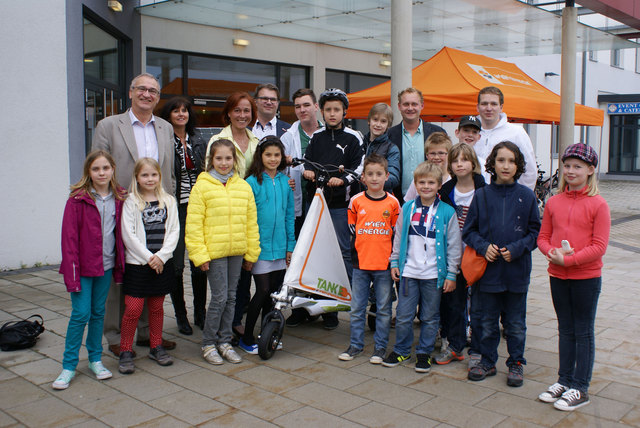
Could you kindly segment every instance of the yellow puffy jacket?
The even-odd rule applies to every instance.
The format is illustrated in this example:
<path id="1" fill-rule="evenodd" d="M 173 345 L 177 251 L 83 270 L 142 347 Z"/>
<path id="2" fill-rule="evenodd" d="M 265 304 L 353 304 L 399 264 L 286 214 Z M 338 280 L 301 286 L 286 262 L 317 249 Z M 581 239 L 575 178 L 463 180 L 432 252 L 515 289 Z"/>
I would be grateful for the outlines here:
<path id="1" fill-rule="evenodd" d="M 197 267 L 211 260 L 225 257 L 242 255 L 248 262 L 256 262 L 260 254 L 259 233 L 257 222 L 257 211 L 252 190 L 248 183 L 235 174 L 224 185 L 207 172 L 201 172 L 191 192 L 188 205 L 185 232 L 185 241 L 190 259 Z"/>

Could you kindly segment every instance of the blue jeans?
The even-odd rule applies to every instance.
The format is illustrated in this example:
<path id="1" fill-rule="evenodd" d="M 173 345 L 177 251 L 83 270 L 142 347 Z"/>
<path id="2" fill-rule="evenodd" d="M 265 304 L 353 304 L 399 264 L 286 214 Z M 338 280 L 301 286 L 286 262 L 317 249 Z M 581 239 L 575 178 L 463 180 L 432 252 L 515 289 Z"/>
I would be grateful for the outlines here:
<path id="1" fill-rule="evenodd" d="M 494 367 L 498 358 L 497 350 L 500 340 L 500 332 L 499 321 L 502 312 L 509 356 L 506 362 L 507 366 L 519 362 L 524 365 L 526 361 L 524 357 L 524 353 L 526 334 L 526 307 L 527 293 L 515 293 L 507 291 L 496 293 L 489 293 L 478 290 L 478 296 L 483 313 L 482 322 L 482 335 L 480 346 L 482 357 L 482 364 L 486 367 Z"/>
<path id="2" fill-rule="evenodd" d="M 456 289 L 448 293 L 442 293 L 440 309 L 441 327 L 442 337 L 446 337 L 449 343 L 449 347 L 458 354 L 461 354 L 466 344 L 466 305 L 467 287 L 464 277 L 460 272 L 456 279 Z"/>
<path id="3" fill-rule="evenodd" d="M 392 278 L 389 270 L 362 270 L 355 268 L 353 270 L 351 311 L 350 316 L 351 330 L 350 345 L 360 350 L 364 349 L 364 334 L 367 302 L 368 302 L 370 284 L 373 282 L 373 287 L 375 290 L 377 306 L 376 317 L 376 330 L 374 334 L 375 349 L 382 349 L 386 350 L 388 342 L 391 316 L 391 300 Z"/>
<path id="4" fill-rule="evenodd" d="M 328 209 L 330 214 L 338 241 L 342 256 L 349 280 L 351 282 L 353 272 L 353 268 L 351 258 L 351 251 L 350 232 L 348 226 L 348 219 L 347 208 L 335 208 L 333 209 Z"/>
<path id="5" fill-rule="evenodd" d="M 416 314 L 416 307 L 420 304 L 419 318 L 421 322 L 419 342 L 416 348 L 416 354 L 429 354 L 433 351 L 435 340 L 439 325 L 439 309 L 442 291 L 437 285 L 437 279 L 417 279 L 401 277 L 398 301 L 396 312 L 396 342 L 393 351 L 401 355 L 410 355 L 413 339 L 413 320 Z"/>
<path id="6" fill-rule="evenodd" d="M 80 277 L 81 291 L 71 293 L 72 312 L 69 320 L 65 343 L 65 350 L 63 356 L 63 369 L 70 370 L 75 370 L 79 360 L 79 351 L 82 343 L 85 327 L 88 323 L 86 343 L 89 362 L 101 361 L 102 347 L 102 335 L 105 311 L 105 304 L 111 283 L 112 275 L 112 269 L 108 269 L 101 277 Z"/>
<path id="7" fill-rule="evenodd" d="M 477 285 L 471 287 L 470 308 L 471 341 L 469 349 L 469 354 L 481 354 L 480 344 L 482 337 L 482 320 L 483 312 L 479 297 L 479 289 Z"/>
<path id="8" fill-rule="evenodd" d="M 578 280 L 566 280 L 550 277 L 551 294 L 558 320 L 559 342 L 559 358 L 558 383 L 587 393 L 591 378 L 595 354 L 594 326 L 598 300 L 601 289 L 601 277 Z"/>

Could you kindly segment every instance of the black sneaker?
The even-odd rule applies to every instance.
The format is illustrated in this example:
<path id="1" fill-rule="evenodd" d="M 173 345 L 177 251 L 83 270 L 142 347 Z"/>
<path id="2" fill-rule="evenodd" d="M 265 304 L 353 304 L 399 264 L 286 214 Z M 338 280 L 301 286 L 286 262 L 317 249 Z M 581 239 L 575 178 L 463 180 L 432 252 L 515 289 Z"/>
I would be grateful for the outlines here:
<path id="1" fill-rule="evenodd" d="M 513 387 L 519 387 L 523 385 L 523 368 L 522 363 L 518 362 L 510 365 L 508 374 L 507 379 L 507 385 Z"/>
<path id="2" fill-rule="evenodd" d="M 430 371 L 431 367 L 431 359 L 430 355 L 426 354 L 417 354 L 416 357 L 417 359 L 415 367 L 415 371 L 419 373 L 427 373 Z"/>
<path id="3" fill-rule="evenodd" d="M 285 322 L 286 327 L 295 327 L 306 321 L 308 317 L 307 311 L 303 309 L 294 309 L 290 315 Z"/>
<path id="4" fill-rule="evenodd" d="M 568 411 L 572 411 L 578 408 L 588 404 L 590 402 L 588 394 L 585 392 L 580 391 L 576 389 L 570 389 L 562 394 L 561 398 L 554 403 L 554 407 L 559 410 Z"/>
<path id="5" fill-rule="evenodd" d="M 358 349 L 356 348 L 352 345 L 350 345 L 348 349 L 339 355 L 338 358 L 343 361 L 349 361 L 353 360 L 356 356 L 362 353 L 362 349 Z"/>
<path id="6" fill-rule="evenodd" d="M 339 324 L 339 320 L 336 312 L 333 313 L 325 314 L 323 316 L 323 328 L 327 330 L 333 330 L 337 328 Z"/>
<path id="7" fill-rule="evenodd" d="M 151 349 L 149 353 L 149 358 L 156 361 L 159 365 L 164 366 L 168 366 L 173 364 L 173 359 L 165 350 L 161 345 Z"/>
<path id="8" fill-rule="evenodd" d="M 549 403 L 553 403 L 558 400 L 567 389 L 564 385 L 557 382 L 550 386 L 549 386 L 547 390 L 539 395 L 538 398 L 541 401 Z"/>
<path id="9" fill-rule="evenodd" d="M 120 353 L 119 362 L 119 372 L 123 374 L 131 374 L 135 372 L 135 367 L 133 357 L 133 352 L 129 351 L 125 351 Z"/>
<path id="10" fill-rule="evenodd" d="M 474 381 L 479 381 L 484 380 L 488 376 L 496 376 L 496 368 L 495 366 L 488 368 L 481 364 L 469 370 L 468 375 L 468 379 Z"/>
<path id="11" fill-rule="evenodd" d="M 404 356 L 392 351 L 382 362 L 382 365 L 386 367 L 394 367 L 410 359 L 410 355 Z"/>

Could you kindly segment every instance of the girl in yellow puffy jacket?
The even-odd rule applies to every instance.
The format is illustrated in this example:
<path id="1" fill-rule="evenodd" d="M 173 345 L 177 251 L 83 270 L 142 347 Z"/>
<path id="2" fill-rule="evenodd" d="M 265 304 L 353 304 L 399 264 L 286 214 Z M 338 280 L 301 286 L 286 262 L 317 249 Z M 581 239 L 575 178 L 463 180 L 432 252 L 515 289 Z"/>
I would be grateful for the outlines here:
<path id="1" fill-rule="evenodd" d="M 212 364 L 223 364 L 223 358 L 232 363 L 239 363 L 243 360 L 234 350 L 231 344 L 232 332 L 232 322 L 234 311 L 237 285 L 241 267 L 250 271 L 260 252 L 259 236 L 256 207 L 251 187 L 237 173 L 235 148 L 231 140 L 221 139 L 212 143 L 207 161 L 208 169 L 200 174 L 191 192 L 188 205 L 185 232 L 185 241 L 190 260 L 207 274 L 211 291 L 211 300 L 207 311 L 203 335 L 202 350 L 204 359 Z"/>

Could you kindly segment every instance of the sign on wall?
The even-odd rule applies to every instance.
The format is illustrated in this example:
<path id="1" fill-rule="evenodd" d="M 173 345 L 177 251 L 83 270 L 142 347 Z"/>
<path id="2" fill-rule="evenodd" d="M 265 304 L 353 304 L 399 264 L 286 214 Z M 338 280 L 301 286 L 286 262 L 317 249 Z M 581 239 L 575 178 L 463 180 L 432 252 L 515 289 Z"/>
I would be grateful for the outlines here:
<path id="1" fill-rule="evenodd" d="M 640 114 L 640 102 L 634 102 L 630 103 L 609 103 L 607 109 L 610 114 Z"/>

